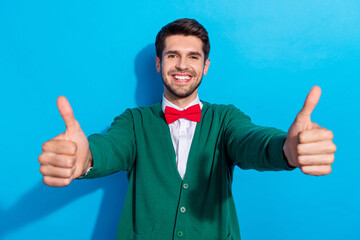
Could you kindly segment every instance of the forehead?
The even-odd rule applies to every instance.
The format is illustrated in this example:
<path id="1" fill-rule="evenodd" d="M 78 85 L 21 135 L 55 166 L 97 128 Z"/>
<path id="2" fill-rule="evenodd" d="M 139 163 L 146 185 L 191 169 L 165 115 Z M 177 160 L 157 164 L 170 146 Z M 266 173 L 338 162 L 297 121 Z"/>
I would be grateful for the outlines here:
<path id="1" fill-rule="evenodd" d="M 166 54 L 167 51 L 171 51 L 190 52 L 199 52 L 203 54 L 202 48 L 203 44 L 200 38 L 193 36 L 175 35 L 170 36 L 166 37 L 165 41 L 164 52 L 162 53 Z"/>

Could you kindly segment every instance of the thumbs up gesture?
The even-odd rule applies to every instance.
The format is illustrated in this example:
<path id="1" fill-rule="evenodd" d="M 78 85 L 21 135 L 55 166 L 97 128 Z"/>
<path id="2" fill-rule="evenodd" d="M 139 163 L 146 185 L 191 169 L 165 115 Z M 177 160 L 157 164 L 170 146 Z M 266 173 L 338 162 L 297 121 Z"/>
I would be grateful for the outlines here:
<path id="1" fill-rule="evenodd" d="M 68 185 L 75 178 L 77 178 L 84 174 L 89 167 L 91 167 L 92 161 L 91 152 L 90 152 L 88 140 L 74 116 L 71 106 L 65 97 L 61 96 L 57 99 L 58 109 L 65 123 L 66 127 L 65 132 L 44 143 L 42 147 L 43 152 L 38 158 L 40 165 L 40 171 L 43 176 L 43 182 L 50 186 L 59 187 Z"/>
<path id="2" fill-rule="evenodd" d="M 284 144 L 283 151 L 288 161 L 289 165 L 300 168 L 303 173 L 317 176 L 329 174 L 331 171 L 331 165 L 334 160 L 334 152 L 336 151 L 336 147 L 332 140 L 333 138 L 333 133 L 329 130 L 321 127 L 317 124 L 311 121 L 311 115 L 320 98 L 321 92 L 321 88 L 315 85 L 310 91 L 305 101 L 303 108 L 298 114 L 295 120 L 288 131 L 287 137 Z"/>

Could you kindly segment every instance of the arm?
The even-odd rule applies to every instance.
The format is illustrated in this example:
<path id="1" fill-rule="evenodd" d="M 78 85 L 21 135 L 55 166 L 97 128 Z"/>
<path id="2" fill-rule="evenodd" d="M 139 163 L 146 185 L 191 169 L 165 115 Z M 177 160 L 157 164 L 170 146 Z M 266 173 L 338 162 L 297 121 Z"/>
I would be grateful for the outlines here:
<path id="1" fill-rule="evenodd" d="M 102 134 L 96 134 L 89 136 L 88 140 L 93 160 L 93 168 L 82 178 L 92 178 L 105 176 L 118 171 L 129 171 L 132 167 L 135 160 L 136 152 L 136 148 L 132 115 L 130 110 L 128 110 L 116 118 L 107 132 Z"/>
<path id="2" fill-rule="evenodd" d="M 290 170 L 295 168 L 288 165 L 283 153 L 282 148 L 286 137 L 286 133 L 280 130 L 273 128 L 256 126 L 251 122 L 250 118 L 234 107 L 227 115 L 228 122 L 225 134 L 227 144 L 226 145 L 228 154 L 233 163 L 244 169 L 255 169 L 260 171 L 273 170 Z"/>
<path id="3" fill-rule="evenodd" d="M 331 166 L 334 161 L 334 153 L 336 150 L 336 146 L 333 142 L 333 133 L 329 130 L 321 127 L 317 124 L 311 121 L 311 114 L 320 99 L 321 91 L 320 87 L 313 87 L 307 97 L 302 109 L 291 126 L 287 134 L 276 129 L 259 127 L 251 123 L 249 118 L 239 111 L 232 111 L 229 124 L 226 132 L 227 140 L 227 148 L 231 158 L 235 164 L 244 169 L 270 170 L 293 169 L 297 167 L 305 174 L 318 176 L 329 174 L 332 170 Z"/>

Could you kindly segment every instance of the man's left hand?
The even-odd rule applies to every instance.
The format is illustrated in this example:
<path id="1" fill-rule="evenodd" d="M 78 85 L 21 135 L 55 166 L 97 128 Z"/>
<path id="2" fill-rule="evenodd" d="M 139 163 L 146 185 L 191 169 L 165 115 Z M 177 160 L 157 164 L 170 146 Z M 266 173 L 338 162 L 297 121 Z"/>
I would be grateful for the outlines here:
<path id="1" fill-rule="evenodd" d="M 284 153 L 288 161 L 289 165 L 300 168 L 303 173 L 317 176 L 329 174 L 332 170 L 331 165 L 334 161 L 334 153 L 336 150 L 336 146 L 333 142 L 333 133 L 329 130 L 319 126 L 318 124 L 311 122 L 311 115 L 320 98 L 321 92 L 321 88 L 315 85 L 310 91 L 305 101 L 303 108 L 298 114 L 295 120 L 289 130 L 283 148 Z"/>

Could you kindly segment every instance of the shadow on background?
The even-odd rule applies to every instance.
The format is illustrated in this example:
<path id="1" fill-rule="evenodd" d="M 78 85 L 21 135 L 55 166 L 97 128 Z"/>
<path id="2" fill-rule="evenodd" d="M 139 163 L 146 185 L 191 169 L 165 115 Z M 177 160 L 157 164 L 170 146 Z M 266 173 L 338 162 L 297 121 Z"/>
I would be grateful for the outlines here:
<path id="1" fill-rule="evenodd" d="M 135 72 L 137 79 L 137 84 L 135 98 L 137 106 L 147 106 L 159 102 L 162 98 L 163 91 L 164 89 L 160 74 L 156 70 L 155 59 L 156 53 L 154 44 L 149 44 L 138 53 L 135 59 Z"/>
<path id="2" fill-rule="evenodd" d="M 6 216 L 6 221 L 1 221 L 0 230 L 0 239 L 6 235 L 33 222 L 41 219 L 49 215 L 82 197 L 92 193 L 100 189 L 104 192 L 98 215 L 93 232 L 92 239 L 102 239 L 105 233 L 111 233 L 115 240 L 116 234 L 117 224 L 121 213 L 127 189 L 127 181 L 125 172 L 120 172 L 109 177 L 90 180 L 74 180 L 69 186 L 60 188 L 55 188 L 47 186 L 41 182 L 22 196 L 18 202 L 14 204 L 12 208 L 6 210 L 1 213 L 2 216 Z"/>
<path id="3" fill-rule="evenodd" d="M 127 190 L 128 184 L 126 172 L 119 172 L 105 178 L 86 180 L 75 180 L 69 186 L 60 188 L 55 188 L 47 186 L 41 182 L 22 196 L 19 199 L 11 208 L 6 210 L 0 209 L 0 215 L 2 218 L 0 222 L 0 239 L 10 233 L 24 227 L 49 215 L 82 197 L 99 190 L 103 191 L 103 196 L 91 240 L 104 239 L 116 239 L 118 222 L 121 214 Z M 163 93 L 163 87 L 160 75 L 156 72 L 155 63 L 155 53 L 154 44 L 149 44 L 138 53 L 135 60 L 134 67 L 137 79 L 137 86 L 135 96 L 137 106 L 153 104 L 160 101 Z M 107 127 L 103 132 L 109 128 Z"/>

